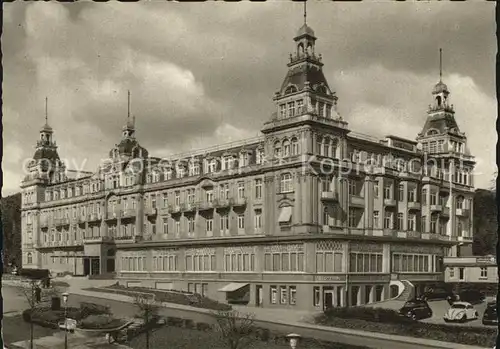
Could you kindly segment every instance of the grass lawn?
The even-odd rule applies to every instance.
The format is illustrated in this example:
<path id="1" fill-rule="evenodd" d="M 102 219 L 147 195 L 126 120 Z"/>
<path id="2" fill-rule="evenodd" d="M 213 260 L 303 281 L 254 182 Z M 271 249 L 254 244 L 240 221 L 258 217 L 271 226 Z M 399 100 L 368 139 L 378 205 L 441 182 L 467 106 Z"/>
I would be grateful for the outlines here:
<path id="1" fill-rule="evenodd" d="M 4 338 L 3 339 L 5 343 L 14 343 L 19 341 L 28 340 L 30 339 L 30 324 L 24 321 L 21 315 L 17 315 L 19 316 L 5 317 L 2 322 L 3 328 L 2 330 Z M 56 330 L 42 327 L 35 324 L 33 327 L 34 331 L 34 338 L 39 338 L 52 335 Z"/>
<path id="2" fill-rule="evenodd" d="M 199 348 L 222 349 L 227 349 L 219 338 L 217 333 L 208 331 L 208 332 L 191 329 L 166 326 L 161 328 L 150 334 L 150 349 L 190 349 Z M 334 343 L 322 344 L 313 340 L 307 340 L 300 346 L 309 349 L 363 349 L 360 347 L 356 347 L 348 345 Z M 270 342 L 265 342 L 256 340 L 247 349 L 259 349 L 263 348 L 270 349 L 288 349 L 291 347 L 283 340 L 278 344 Z M 134 349 L 146 349 L 145 338 L 145 333 L 131 340 L 127 345 Z"/>

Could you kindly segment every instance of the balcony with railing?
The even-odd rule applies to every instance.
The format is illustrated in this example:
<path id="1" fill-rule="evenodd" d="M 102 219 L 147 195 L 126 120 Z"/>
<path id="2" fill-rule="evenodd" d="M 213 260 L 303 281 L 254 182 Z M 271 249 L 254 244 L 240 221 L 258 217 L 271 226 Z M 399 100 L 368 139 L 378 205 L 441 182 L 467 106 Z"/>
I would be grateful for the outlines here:
<path id="1" fill-rule="evenodd" d="M 321 199 L 325 201 L 338 201 L 338 193 L 333 191 L 322 191 L 321 195 Z"/>
<path id="2" fill-rule="evenodd" d="M 169 213 L 171 214 L 175 213 L 179 213 L 183 211 L 184 208 L 182 204 L 177 204 L 179 205 L 169 205 L 168 210 Z"/>
<path id="3" fill-rule="evenodd" d="M 442 210 L 442 205 L 440 204 L 431 204 L 430 207 L 430 211 L 433 212 L 441 212 Z"/>
<path id="4" fill-rule="evenodd" d="M 54 219 L 54 225 L 57 226 L 63 226 L 71 224 L 69 218 L 65 217 L 66 218 L 58 218 Z"/>
<path id="5" fill-rule="evenodd" d="M 213 209 L 215 204 L 215 200 L 210 200 L 212 201 L 202 201 L 198 203 L 198 209 L 201 210 L 209 210 Z"/>
<path id="6" fill-rule="evenodd" d="M 114 211 L 112 212 L 107 212 L 106 217 L 107 220 L 116 220 L 119 216 L 119 212 Z"/>
<path id="7" fill-rule="evenodd" d="M 134 243 L 136 239 L 135 238 L 133 235 L 125 235 L 121 236 L 116 236 L 115 235 L 114 240 L 116 244 L 130 243 Z"/>
<path id="8" fill-rule="evenodd" d="M 421 208 L 421 204 L 418 202 L 413 201 L 409 201 L 407 204 L 408 209 L 411 210 L 420 210 Z"/>
<path id="9" fill-rule="evenodd" d="M 137 214 L 137 210 L 136 209 L 126 208 L 121 211 L 121 217 L 124 218 L 135 218 Z"/>
<path id="10" fill-rule="evenodd" d="M 393 198 L 384 198 L 384 205 L 387 206 L 392 207 L 396 206 L 396 200 Z"/>
<path id="11" fill-rule="evenodd" d="M 285 126 L 289 124 L 300 122 L 318 122 L 326 124 L 332 126 L 340 128 L 346 128 L 347 123 L 345 121 L 319 115 L 318 111 L 311 107 L 302 106 L 295 109 L 293 116 L 289 116 L 285 118 L 278 118 L 277 113 L 273 113 L 273 116 L 271 120 L 264 123 L 263 132 L 267 129 L 271 129 L 275 127 L 281 127 Z"/>
<path id="12" fill-rule="evenodd" d="M 456 208 L 456 216 L 464 217 L 468 217 L 469 215 L 469 210 L 464 208 Z"/>
<path id="13" fill-rule="evenodd" d="M 88 214 L 87 218 L 88 222 L 97 222 L 102 220 L 102 214 L 95 212 L 93 213 Z"/>
<path id="14" fill-rule="evenodd" d="M 230 205 L 230 200 L 227 198 L 219 198 L 215 200 L 213 204 L 215 208 L 222 208 L 229 207 Z"/>
<path id="15" fill-rule="evenodd" d="M 43 228 L 48 227 L 49 225 L 49 220 L 47 218 L 44 218 L 40 219 L 40 227 Z"/>
<path id="16" fill-rule="evenodd" d="M 163 216 L 166 215 L 168 215 L 169 211 L 169 209 L 168 204 L 166 207 L 162 207 L 158 209 L 159 214 Z"/>
<path id="17" fill-rule="evenodd" d="M 198 210 L 198 203 L 193 202 L 189 202 L 185 204 L 183 210 L 185 212 L 194 212 Z"/>
<path id="18" fill-rule="evenodd" d="M 350 198 L 350 205 L 360 207 L 364 207 L 365 205 L 365 198 L 360 196 L 355 195 L 351 195 Z"/>
<path id="19" fill-rule="evenodd" d="M 238 198 L 234 198 L 230 199 L 230 204 L 234 207 L 241 207 L 246 205 L 247 204 L 247 200 L 246 198 L 236 197 Z"/>
<path id="20" fill-rule="evenodd" d="M 157 208 L 148 207 L 144 209 L 144 214 L 147 216 L 155 216 L 159 213 L 158 212 Z"/>
<path id="21" fill-rule="evenodd" d="M 445 206 L 442 206 L 441 215 L 444 216 L 449 217 L 450 213 L 450 208 Z"/>

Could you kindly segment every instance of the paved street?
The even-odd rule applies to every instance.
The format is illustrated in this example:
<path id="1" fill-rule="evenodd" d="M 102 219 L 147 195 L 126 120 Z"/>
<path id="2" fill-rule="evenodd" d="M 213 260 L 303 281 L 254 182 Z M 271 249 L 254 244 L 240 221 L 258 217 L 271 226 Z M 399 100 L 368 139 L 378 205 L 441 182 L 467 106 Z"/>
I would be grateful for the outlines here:
<path id="1" fill-rule="evenodd" d="M 428 303 L 431 308 L 433 312 L 433 317 L 429 319 L 420 320 L 423 322 L 429 323 L 444 324 L 443 317 L 445 313 L 450 307 L 447 301 L 429 301 Z M 474 305 L 474 309 L 475 308 L 479 314 L 479 318 L 475 320 L 468 321 L 465 323 L 448 323 L 449 325 L 458 326 L 465 326 L 484 327 L 481 321 L 485 310 L 487 305 L 487 301 L 480 304 Z"/>

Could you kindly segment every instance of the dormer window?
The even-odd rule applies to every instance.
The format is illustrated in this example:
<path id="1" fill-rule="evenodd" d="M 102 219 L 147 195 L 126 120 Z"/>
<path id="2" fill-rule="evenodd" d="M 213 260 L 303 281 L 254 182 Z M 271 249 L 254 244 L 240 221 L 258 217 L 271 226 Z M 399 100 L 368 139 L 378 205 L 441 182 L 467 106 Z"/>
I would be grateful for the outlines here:
<path id="1" fill-rule="evenodd" d="M 185 169 L 182 167 L 178 167 L 176 172 L 177 174 L 177 178 L 183 178 L 185 175 Z"/>
<path id="2" fill-rule="evenodd" d="M 152 182 L 155 183 L 159 182 L 160 180 L 160 176 L 159 172 L 155 169 L 154 171 L 153 169 L 152 178 Z"/>
<path id="3" fill-rule="evenodd" d="M 285 91 L 285 95 L 297 92 L 297 88 L 294 86 L 289 86 Z"/>

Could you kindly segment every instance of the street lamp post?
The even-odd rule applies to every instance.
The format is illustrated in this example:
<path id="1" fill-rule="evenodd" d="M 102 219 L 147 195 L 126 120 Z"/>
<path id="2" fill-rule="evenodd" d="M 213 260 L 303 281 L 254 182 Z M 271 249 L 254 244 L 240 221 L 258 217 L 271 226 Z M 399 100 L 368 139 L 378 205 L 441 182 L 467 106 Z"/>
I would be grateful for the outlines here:
<path id="1" fill-rule="evenodd" d="M 301 339 L 301 335 L 293 333 L 290 334 L 285 337 L 289 340 L 290 346 L 292 349 L 296 349 L 299 341 Z"/>
<path id="2" fill-rule="evenodd" d="M 65 293 L 62 294 L 64 305 L 64 323 L 65 337 L 64 348 L 66 349 L 68 348 L 67 343 L 67 334 L 68 330 L 67 325 L 67 303 L 69 295 L 66 291 Z"/>

